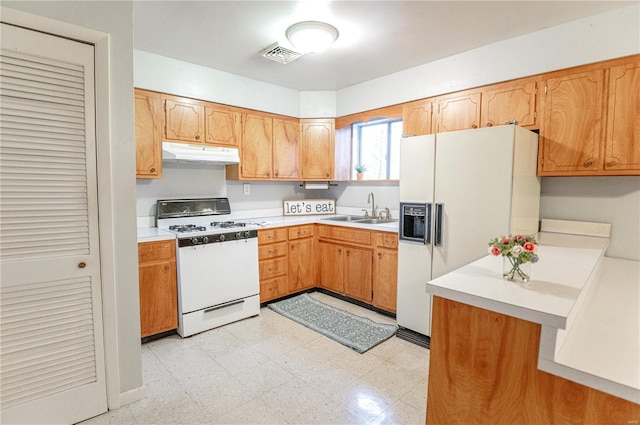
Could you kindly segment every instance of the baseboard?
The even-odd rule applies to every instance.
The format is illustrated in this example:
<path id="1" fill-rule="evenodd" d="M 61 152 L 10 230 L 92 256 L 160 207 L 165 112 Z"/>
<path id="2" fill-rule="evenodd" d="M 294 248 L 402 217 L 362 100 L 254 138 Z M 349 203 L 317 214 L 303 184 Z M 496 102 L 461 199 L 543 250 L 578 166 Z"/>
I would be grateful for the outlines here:
<path id="1" fill-rule="evenodd" d="M 430 348 L 430 337 L 402 327 L 399 328 L 396 334 L 397 337 L 428 349 Z"/>
<path id="2" fill-rule="evenodd" d="M 120 393 L 119 402 L 120 400 L 120 407 L 122 407 L 142 399 L 146 397 L 146 389 L 142 386 L 125 392 Z"/>

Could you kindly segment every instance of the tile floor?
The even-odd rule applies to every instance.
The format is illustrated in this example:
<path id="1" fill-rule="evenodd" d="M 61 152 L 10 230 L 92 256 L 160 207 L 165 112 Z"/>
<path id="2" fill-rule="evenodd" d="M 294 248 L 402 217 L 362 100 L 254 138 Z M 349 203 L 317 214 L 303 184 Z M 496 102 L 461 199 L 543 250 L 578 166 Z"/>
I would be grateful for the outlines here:
<path id="1" fill-rule="evenodd" d="M 142 349 L 143 382 L 147 392 L 145 399 L 86 421 L 81 424 L 384 424 L 421 425 L 425 423 L 426 398 L 429 351 L 395 336 L 363 354 L 359 354 L 264 307 L 258 317 L 247 319 L 185 339 L 173 336 L 143 344 Z M 318 292 L 311 294 L 316 299 L 379 322 L 394 323 L 392 319 Z"/>

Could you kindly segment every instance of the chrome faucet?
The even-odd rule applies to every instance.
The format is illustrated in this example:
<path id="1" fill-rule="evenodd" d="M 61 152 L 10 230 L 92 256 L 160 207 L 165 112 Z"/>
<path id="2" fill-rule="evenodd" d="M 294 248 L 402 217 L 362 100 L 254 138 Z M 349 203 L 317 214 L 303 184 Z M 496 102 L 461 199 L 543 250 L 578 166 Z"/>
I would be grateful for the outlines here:
<path id="1" fill-rule="evenodd" d="M 379 218 L 381 219 L 392 220 L 391 214 L 389 208 L 387 207 L 385 207 L 384 211 L 380 211 L 379 214 Z"/>
<path id="2" fill-rule="evenodd" d="M 377 208 L 375 204 L 375 200 L 373 192 L 370 192 L 368 196 L 367 204 L 371 204 L 372 206 L 371 211 L 371 215 L 372 217 L 376 217 L 377 215 Z"/>

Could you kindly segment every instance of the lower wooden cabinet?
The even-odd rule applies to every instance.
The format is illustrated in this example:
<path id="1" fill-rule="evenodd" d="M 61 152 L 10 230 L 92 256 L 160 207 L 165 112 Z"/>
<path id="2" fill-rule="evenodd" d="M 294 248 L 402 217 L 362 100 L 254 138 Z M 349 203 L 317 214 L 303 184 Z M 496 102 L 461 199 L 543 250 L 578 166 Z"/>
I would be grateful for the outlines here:
<path id="1" fill-rule="evenodd" d="M 398 256 L 397 250 L 378 248 L 375 253 L 374 260 L 373 285 L 373 305 L 386 311 L 396 312 L 397 298 L 397 278 Z"/>
<path id="2" fill-rule="evenodd" d="M 277 228 L 273 229 L 264 229 L 258 231 L 259 255 L 260 300 L 260 302 L 264 302 L 287 295 L 288 291 L 287 277 L 287 230 L 284 228 Z"/>
<path id="3" fill-rule="evenodd" d="M 343 253 L 343 246 L 324 241 L 319 241 L 318 246 L 319 282 L 319 286 L 326 289 L 339 293 L 344 293 L 344 262 L 342 261 Z"/>
<path id="4" fill-rule="evenodd" d="M 141 331 L 141 338 L 176 329 L 178 324 L 177 297 L 177 283 L 175 248 L 175 240 L 138 243 L 139 271 L 140 311 Z"/>
<path id="5" fill-rule="evenodd" d="M 308 289 L 316 286 L 313 250 L 314 242 L 313 235 L 314 237 L 314 225 L 304 225 L 289 228 L 288 236 L 289 240 L 288 245 L 288 292 L 293 293 Z"/>
<path id="6" fill-rule="evenodd" d="M 369 249 L 364 249 L 356 247 L 346 246 L 344 249 L 344 254 L 343 258 L 344 264 L 344 294 L 353 298 L 369 303 L 371 302 L 373 297 L 372 290 L 372 278 L 373 256 L 373 251 Z"/>

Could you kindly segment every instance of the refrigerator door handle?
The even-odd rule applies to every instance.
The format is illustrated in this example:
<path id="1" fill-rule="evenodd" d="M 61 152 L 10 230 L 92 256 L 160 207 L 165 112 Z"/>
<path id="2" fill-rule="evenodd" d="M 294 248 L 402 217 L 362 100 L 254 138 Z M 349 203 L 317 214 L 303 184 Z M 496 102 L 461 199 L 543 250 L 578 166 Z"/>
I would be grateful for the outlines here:
<path id="1" fill-rule="evenodd" d="M 431 245 L 431 241 L 432 235 L 431 235 L 432 213 L 432 206 L 431 202 L 426 204 L 426 209 L 425 213 L 426 213 L 425 225 L 426 229 L 425 228 L 424 244 L 427 245 Z"/>
<path id="2" fill-rule="evenodd" d="M 434 245 L 437 247 L 443 247 L 443 231 L 442 227 L 443 225 L 442 221 L 443 219 L 444 203 L 435 203 L 435 221 L 434 232 L 435 230 Z"/>

